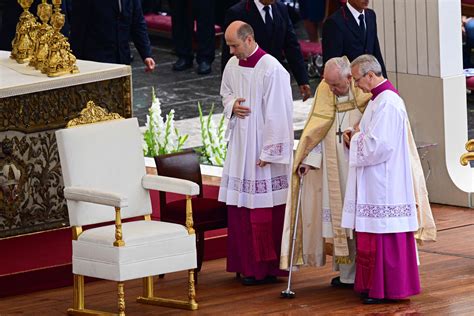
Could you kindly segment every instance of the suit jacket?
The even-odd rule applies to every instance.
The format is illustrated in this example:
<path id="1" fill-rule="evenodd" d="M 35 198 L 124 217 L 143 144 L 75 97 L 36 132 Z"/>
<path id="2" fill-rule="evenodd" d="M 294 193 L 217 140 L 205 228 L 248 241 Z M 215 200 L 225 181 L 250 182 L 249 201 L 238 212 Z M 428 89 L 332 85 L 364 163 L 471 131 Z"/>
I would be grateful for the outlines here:
<path id="1" fill-rule="evenodd" d="M 367 54 L 374 55 L 382 66 L 383 75 L 387 77 L 385 66 L 383 60 L 377 35 L 376 15 L 374 11 L 370 9 L 365 9 L 366 33 L 366 40 L 361 39 L 359 25 L 346 5 L 338 10 L 327 19 L 323 26 L 322 40 L 323 58 L 325 64 L 331 58 L 336 57 L 347 56 L 351 62 L 360 55 Z"/>
<path id="2" fill-rule="evenodd" d="M 74 0 L 73 5 L 73 9 L 70 41 L 73 52 L 77 58 L 95 61 L 124 64 L 130 64 L 130 51 L 129 42 L 131 38 L 143 60 L 144 59 L 151 56 L 151 48 L 146 25 L 143 15 L 141 5 L 141 0 L 121 0 L 122 7 L 122 11 L 120 12 L 117 0 Z"/>
<path id="3" fill-rule="evenodd" d="M 255 40 L 262 49 L 273 56 L 282 63 L 286 59 L 298 85 L 309 84 L 307 70 L 294 29 L 288 14 L 288 11 L 285 5 L 277 1 L 272 6 L 273 24 L 274 34 L 267 34 L 264 22 L 253 0 L 243 0 L 228 9 L 225 19 L 224 26 L 224 31 L 232 21 L 240 20 L 252 26 L 255 34 Z M 231 57 L 229 49 L 224 40 L 222 50 L 221 70 L 223 70 L 227 62 Z"/>

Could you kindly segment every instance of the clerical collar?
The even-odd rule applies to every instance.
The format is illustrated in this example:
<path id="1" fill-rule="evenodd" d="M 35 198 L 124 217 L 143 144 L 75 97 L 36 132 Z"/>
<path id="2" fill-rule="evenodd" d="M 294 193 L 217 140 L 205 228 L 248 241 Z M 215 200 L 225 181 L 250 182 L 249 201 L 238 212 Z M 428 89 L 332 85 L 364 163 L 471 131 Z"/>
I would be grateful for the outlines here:
<path id="1" fill-rule="evenodd" d="M 359 15 L 362 14 L 364 15 L 364 19 L 365 17 L 365 10 L 362 10 L 362 12 L 357 11 L 348 1 L 347 3 L 346 3 L 349 10 L 352 14 L 357 24 L 360 24 Z"/>
<path id="2" fill-rule="evenodd" d="M 372 95 L 371 100 L 373 100 L 381 93 L 387 90 L 389 90 L 395 92 L 396 94 L 400 94 L 399 93 L 396 89 L 391 83 L 391 82 L 386 79 L 380 83 L 374 88 L 371 91 Z"/>
<path id="3" fill-rule="evenodd" d="M 258 62 L 266 53 L 265 51 L 258 46 L 257 47 L 253 53 L 248 57 L 244 60 L 239 60 L 239 66 L 251 68 L 254 68 L 255 66 Z"/>

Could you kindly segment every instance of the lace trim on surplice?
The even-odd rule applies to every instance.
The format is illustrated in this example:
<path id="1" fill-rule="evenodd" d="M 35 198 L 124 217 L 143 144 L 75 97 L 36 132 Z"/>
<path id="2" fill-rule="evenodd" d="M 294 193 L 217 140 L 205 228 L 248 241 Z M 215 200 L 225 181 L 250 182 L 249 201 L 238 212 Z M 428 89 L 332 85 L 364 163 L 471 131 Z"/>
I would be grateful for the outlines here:
<path id="1" fill-rule="evenodd" d="M 249 194 L 260 194 L 278 191 L 281 190 L 288 189 L 288 177 L 285 175 L 274 177 L 270 179 L 258 180 L 241 179 L 236 177 L 230 177 L 227 175 L 223 175 L 221 182 L 221 187 L 227 188 L 231 190 Z"/>
<path id="2" fill-rule="evenodd" d="M 414 205 L 410 204 L 385 205 L 367 204 L 357 204 L 352 201 L 350 201 L 344 204 L 344 212 L 353 214 L 355 212 L 358 217 L 377 218 L 383 218 L 408 217 L 412 217 L 414 210 Z"/>

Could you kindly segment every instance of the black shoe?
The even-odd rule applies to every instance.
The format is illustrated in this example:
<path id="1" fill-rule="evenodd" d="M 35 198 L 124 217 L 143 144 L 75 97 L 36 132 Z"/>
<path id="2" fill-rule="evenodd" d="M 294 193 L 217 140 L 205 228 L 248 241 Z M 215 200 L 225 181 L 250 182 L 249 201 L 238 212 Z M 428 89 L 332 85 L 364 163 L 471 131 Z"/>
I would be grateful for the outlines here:
<path id="1" fill-rule="evenodd" d="M 382 304 L 387 302 L 387 301 L 383 299 L 380 299 L 367 297 L 363 299 L 363 304 Z"/>
<path id="2" fill-rule="evenodd" d="M 193 64 L 192 59 L 191 61 L 184 58 L 180 58 L 173 64 L 172 69 L 175 71 L 182 71 L 191 68 Z"/>
<path id="3" fill-rule="evenodd" d="M 260 280 L 256 280 L 255 277 L 245 277 L 241 279 L 241 283 L 244 285 L 249 286 L 254 285 L 258 285 L 274 283 L 278 282 L 277 277 L 275 276 L 266 276 L 265 278 Z"/>
<path id="4" fill-rule="evenodd" d="M 331 286 L 339 288 L 351 288 L 351 290 L 354 286 L 354 284 L 352 283 L 345 283 L 341 282 L 340 277 L 336 277 L 331 280 Z"/>
<path id="5" fill-rule="evenodd" d="M 198 64 L 197 73 L 201 75 L 208 74 L 211 72 L 211 64 L 205 61 L 203 61 Z"/>

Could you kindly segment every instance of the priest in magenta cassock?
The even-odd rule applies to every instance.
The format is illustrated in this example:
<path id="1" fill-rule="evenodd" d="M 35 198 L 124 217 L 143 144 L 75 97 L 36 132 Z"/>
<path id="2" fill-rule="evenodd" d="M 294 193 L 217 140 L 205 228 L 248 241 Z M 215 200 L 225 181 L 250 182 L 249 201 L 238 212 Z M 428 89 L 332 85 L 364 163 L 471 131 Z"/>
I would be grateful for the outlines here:
<path id="1" fill-rule="evenodd" d="M 235 21 L 226 29 L 225 40 L 234 56 L 229 60 L 224 69 L 221 88 L 225 116 L 230 119 L 228 129 L 229 143 L 219 191 L 219 200 L 228 204 L 228 242 L 227 271 L 243 274 L 242 284 L 250 285 L 274 282 L 277 276 L 286 276 L 288 272 L 278 269 L 286 199 L 288 189 L 294 137 L 292 123 L 293 102 L 289 74 L 276 59 L 258 47 L 254 39 L 253 29 L 247 24 L 241 21 Z"/>
<path id="2" fill-rule="evenodd" d="M 413 138 L 404 102 L 392 84 L 382 76 L 382 69 L 376 58 L 370 55 L 362 55 L 351 63 L 352 76 L 357 86 L 365 92 L 372 92 L 372 97 L 362 117 L 359 128 L 355 130 L 351 138 L 345 139 L 350 142 L 349 163 L 349 172 L 343 210 L 342 227 L 356 229 L 356 274 L 354 290 L 362 294 L 365 304 L 381 303 L 386 299 L 403 299 L 421 292 L 417 261 L 415 234 L 421 226 L 425 226 L 424 219 L 431 217 L 431 210 L 425 205 L 417 205 L 417 179 L 412 173 Z M 434 223 L 430 223 L 432 240 L 435 236 Z M 430 213 L 424 215 L 418 212 Z"/>

